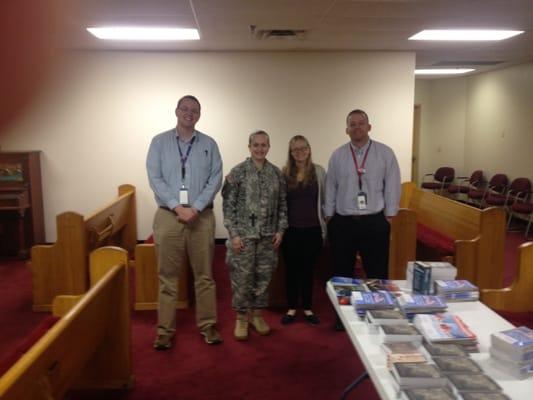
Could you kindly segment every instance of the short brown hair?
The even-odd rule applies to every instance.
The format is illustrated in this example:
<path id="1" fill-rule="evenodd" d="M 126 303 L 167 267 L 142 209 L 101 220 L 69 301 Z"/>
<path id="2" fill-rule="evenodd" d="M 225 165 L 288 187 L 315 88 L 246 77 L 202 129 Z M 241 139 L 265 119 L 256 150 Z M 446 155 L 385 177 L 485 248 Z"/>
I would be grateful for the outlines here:
<path id="1" fill-rule="evenodd" d="M 360 109 L 356 109 L 349 112 L 346 118 L 346 122 L 348 122 L 348 120 L 353 114 L 357 114 L 362 115 L 365 117 L 367 124 L 369 121 L 369 120 L 368 116 L 366 112 Z"/>
<path id="2" fill-rule="evenodd" d="M 191 95 L 185 95 L 178 100 L 177 105 L 177 107 L 178 109 L 182 101 L 187 100 L 191 100 L 197 103 L 199 107 L 200 111 L 201 109 L 201 105 L 199 101 L 195 96 Z"/>

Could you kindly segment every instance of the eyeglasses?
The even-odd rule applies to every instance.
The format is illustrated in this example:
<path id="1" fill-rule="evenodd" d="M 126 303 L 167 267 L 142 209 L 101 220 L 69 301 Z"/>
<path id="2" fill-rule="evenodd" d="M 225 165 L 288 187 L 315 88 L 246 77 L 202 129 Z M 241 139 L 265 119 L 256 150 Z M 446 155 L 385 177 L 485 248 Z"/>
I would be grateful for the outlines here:
<path id="1" fill-rule="evenodd" d="M 307 146 L 302 146 L 304 147 L 299 147 L 293 148 L 289 151 L 292 153 L 302 152 L 309 151 L 309 147 Z"/>

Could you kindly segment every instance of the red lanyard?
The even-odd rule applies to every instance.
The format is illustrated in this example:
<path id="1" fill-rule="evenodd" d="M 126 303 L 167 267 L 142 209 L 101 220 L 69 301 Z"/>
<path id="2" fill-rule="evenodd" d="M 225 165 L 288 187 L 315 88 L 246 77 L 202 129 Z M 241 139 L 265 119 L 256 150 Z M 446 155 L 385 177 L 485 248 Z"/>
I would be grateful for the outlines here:
<path id="1" fill-rule="evenodd" d="M 366 162 L 370 147 L 371 147 L 372 141 L 370 140 L 367 148 L 364 155 L 363 160 L 361 167 L 359 167 L 355 153 L 351 144 L 351 142 L 349 145 L 354 163 L 356 168 L 356 172 L 358 176 L 359 190 L 362 191 L 362 176 L 365 171 L 364 167 L 365 167 Z"/>

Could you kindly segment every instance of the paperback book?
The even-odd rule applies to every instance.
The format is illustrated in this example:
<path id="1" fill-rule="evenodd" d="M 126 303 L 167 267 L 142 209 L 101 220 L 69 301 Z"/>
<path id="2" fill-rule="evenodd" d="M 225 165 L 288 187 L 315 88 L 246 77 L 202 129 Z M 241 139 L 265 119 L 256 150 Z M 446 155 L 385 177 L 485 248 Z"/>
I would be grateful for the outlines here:
<path id="1" fill-rule="evenodd" d="M 457 273 L 457 268 L 450 263 L 446 262 L 426 261 L 417 261 L 413 262 L 408 262 L 406 273 L 407 283 L 408 286 L 413 287 L 414 281 L 414 270 L 416 265 L 425 269 L 431 269 L 431 274 L 429 284 L 429 294 L 433 294 L 433 282 L 436 280 L 455 280 Z"/>
<path id="2" fill-rule="evenodd" d="M 444 344 L 432 343 L 424 342 L 424 348 L 430 357 L 434 358 L 439 357 L 464 357 L 469 355 L 462 347 L 455 344 L 449 343 Z"/>
<path id="3" fill-rule="evenodd" d="M 472 301 L 477 301 L 479 298 L 479 288 L 466 280 L 436 280 L 434 283 L 434 293 L 444 298 L 447 302 Z"/>
<path id="4" fill-rule="evenodd" d="M 444 387 L 447 383 L 447 379 L 434 364 L 420 363 L 393 363 L 391 372 L 400 389 L 430 387 Z"/>
<path id="5" fill-rule="evenodd" d="M 406 362 L 423 363 L 427 362 L 427 359 L 421 351 L 419 346 L 411 342 L 392 342 L 388 343 L 382 343 L 382 347 L 386 355 L 387 359 L 387 367 L 390 369 L 393 363 L 404 363 Z"/>
<path id="6" fill-rule="evenodd" d="M 409 324 L 408 320 L 405 318 L 404 314 L 399 311 L 395 309 L 372 309 L 366 311 L 366 318 L 368 323 L 376 325 L 388 325 Z"/>
<path id="7" fill-rule="evenodd" d="M 491 378 L 484 374 L 449 374 L 448 378 L 456 390 L 459 394 L 470 392 L 485 392 L 487 393 L 502 392 L 501 387 Z"/>
<path id="8" fill-rule="evenodd" d="M 418 330 L 414 326 L 410 325 L 402 324 L 396 325 L 380 325 L 379 329 L 383 339 L 383 343 L 400 342 L 410 342 L 418 344 L 421 344 L 422 340 L 422 336 Z"/>
<path id="9" fill-rule="evenodd" d="M 427 295 L 432 293 L 432 278 L 431 280 L 432 272 L 432 267 L 422 262 L 417 262 L 414 263 L 413 271 L 412 292 L 414 293 Z"/>
<path id="10" fill-rule="evenodd" d="M 439 297 L 434 295 L 410 294 L 404 293 L 400 296 L 396 298 L 399 306 L 402 311 L 406 316 L 411 314 L 422 313 L 426 313 L 441 312 L 446 310 L 447 306 L 444 300 Z"/>
<path id="11" fill-rule="evenodd" d="M 498 368 L 510 374 L 518 379 L 526 379 L 533 376 L 533 360 L 523 361 L 517 361 L 510 358 L 506 353 L 492 347 L 488 349 L 494 365 Z"/>
<path id="12" fill-rule="evenodd" d="M 363 292 L 353 291 L 352 293 L 351 302 L 359 316 L 364 317 L 367 310 L 372 309 L 393 309 L 397 306 L 393 295 L 388 292 L 384 291 L 370 292 Z"/>
<path id="13" fill-rule="evenodd" d="M 512 360 L 521 361 L 526 361 L 533 360 L 533 330 L 525 326 L 520 327 L 491 334 L 491 346 L 496 349 L 506 353 Z"/>
<path id="14" fill-rule="evenodd" d="M 457 373 L 468 374 L 479 374 L 483 373 L 483 372 L 479 365 L 475 361 L 468 357 L 453 357 L 455 356 L 448 357 L 442 356 L 444 357 L 437 357 L 433 359 L 435 363 L 440 369 L 445 375 Z"/>
<path id="15" fill-rule="evenodd" d="M 473 345 L 477 343 L 477 337 L 463 321 L 456 315 L 449 313 L 440 313 L 438 314 L 417 314 L 413 321 L 415 325 L 429 343 L 453 343 L 463 345 Z"/>
<path id="16" fill-rule="evenodd" d="M 456 400 L 457 398 L 449 389 L 440 387 L 435 387 L 431 388 L 421 388 L 405 389 L 402 393 L 400 399 L 405 400 Z"/>
<path id="17" fill-rule="evenodd" d="M 503 393 L 496 392 L 494 393 L 486 393 L 473 392 L 469 393 L 462 393 L 462 399 L 465 400 L 512 400 L 508 396 Z"/>

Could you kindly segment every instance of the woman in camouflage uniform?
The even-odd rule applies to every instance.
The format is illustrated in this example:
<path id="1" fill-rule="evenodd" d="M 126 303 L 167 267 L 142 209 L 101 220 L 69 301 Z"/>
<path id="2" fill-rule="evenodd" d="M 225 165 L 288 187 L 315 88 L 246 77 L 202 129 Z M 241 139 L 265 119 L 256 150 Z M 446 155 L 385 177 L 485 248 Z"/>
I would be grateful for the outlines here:
<path id="1" fill-rule="evenodd" d="M 230 234 L 227 243 L 227 262 L 229 266 L 232 291 L 232 306 L 237 314 L 236 324 L 234 333 L 236 340 L 246 340 L 248 336 L 248 327 L 250 323 L 260 335 L 270 334 L 270 328 L 262 317 L 261 310 L 268 305 L 268 288 L 273 271 L 277 264 L 277 250 L 281 243 L 283 233 L 287 226 L 286 185 L 283 175 L 280 170 L 266 159 L 270 146 L 268 133 L 258 130 L 250 135 L 248 145 L 251 157 L 234 167 L 226 178 L 222 191 L 223 203 L 224 224 Z"/>

